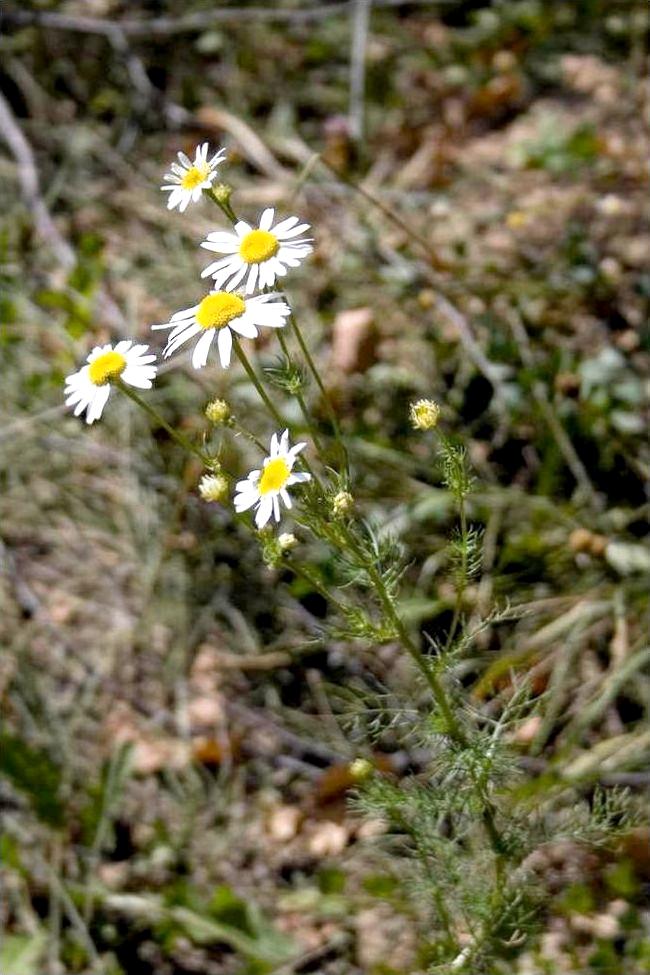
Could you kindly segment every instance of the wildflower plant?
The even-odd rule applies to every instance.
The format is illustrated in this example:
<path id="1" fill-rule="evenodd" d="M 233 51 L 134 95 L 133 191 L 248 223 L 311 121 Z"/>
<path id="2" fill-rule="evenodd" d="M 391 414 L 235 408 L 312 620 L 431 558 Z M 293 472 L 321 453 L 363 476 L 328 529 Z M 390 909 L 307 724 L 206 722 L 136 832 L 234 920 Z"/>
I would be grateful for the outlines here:
<path id="1" fill-rule="evenodd" d="M 169 329 L 165 358 L 193 342 L 192 366 L 205 367 L 215 338 L 222 368 L 230 368 L 233 351 L 274 426 L 268 450 L 266 434 L 244 428 L 231 404 L 216 398 L 204 409 L 207 420 L 227 436 L 241 434 L 260 452 L 259 465 L 243 478 L 163 419 L 137 391 L 150 389 L 157 370 L 146 346 L 126 341 L 93 349 L 81 370 L 66 379 L 66 403 L 90 422 L 99 419 L 113 387 L 128 396 L 205 467 L 196 491 L 206 501 L 229 505 L 233 482 L 232 515 L 256 533 L 265 564 L 293 573 L 329 602 L 335 618 L 331 632 L 352 643 L 395 644 L 411 659 L 417 684 L 405 701 L 379 693 L 356 702 L 368 742 L 389 730 L 394 740 L 417 745 L 426 756 L 421 767 L 398 781 L 361 755 L 351 765 L 358 809 L 387 824 L 387 846 L 405 863 L 404 888 L 412 895 L 428 934 L 425 968 L 440 973 L 500 972 L 497 959 L 528 935 L 545 891 L 534 875 L 532 853 L 551 836 L 555 823 L 562 822 L 568 834 L 592 841 L 629 822 L 627 798 L 599 799 L 582 816 L 562 816 L 562 807 L 575 806 L 575 789 L 558 780 L 549 800 L 519 792 L 520 770 L 511 742 L 514 729 L 540 705 L 526 684 L 511 678 L 507 691 L 490 710 L 484 709 L 460 684 L 458 665 L 471 651 L 479 633 L 509 618 L 509 608 L 493 606 L 469 623 L 465 607 L 468 588 L 481 569 L 482 535 L 468 517 L 473 481 L 465 447 L 446 434 L 440 405 L 426 398 L 410 405 L 410 422 L 429 441 L 444 484 L 455 506 L 458 524 L 443 555 L 454 593 L 453 611 L 444 637 L 423 641 L 401 614 L 400 593 L 409 557 L 398 541 L 366 520 L 354 492 L 347 449 L 322 378 L 285 294 L 273 288 L 312 253 L 309 225 L 266 209 L 253 224 L 240 219 L 232 207 L 230 186 L 213 183 L 226 152 L 209 153 L 205 143 L 197 149 L 193 161 L 181 154 L 168 176 L 169 206 L 184 210 L 203 195 L 216 205 L 231 227 L 210 232 L 201 246 L 220 256 L 202 272 L 213 279 L 214 290 L 154 329 Z M 259 328 L 271 328 L 279 346 L 278 364 L 258 373 L 239 340 L 257 338 Z M 328 435 L 317 428 L 307 402 L 308 380 L 313 380 L 331 422 Z M 332 554 L 336 589 L 309 559 L 309 539 Z M 276 391 L 295 399 L 302 418 L 300 425 L 287 422 Z M 284 333 L 290 333 L 300 349 L 302 362 L 293 355 Z M 301 529 L 297 535 L 284 529 L 288 518 Z M 294 442 L 296 434 L 306 431 L 307 439 Z"/>

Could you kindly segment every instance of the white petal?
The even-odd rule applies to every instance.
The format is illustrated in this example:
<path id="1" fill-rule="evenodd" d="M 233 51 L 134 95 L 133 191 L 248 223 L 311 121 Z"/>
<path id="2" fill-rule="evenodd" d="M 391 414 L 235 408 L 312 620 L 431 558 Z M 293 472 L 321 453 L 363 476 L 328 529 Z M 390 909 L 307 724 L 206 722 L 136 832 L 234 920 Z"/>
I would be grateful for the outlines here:
<path id="1" fill-rule="evenodd" d="M 281 233 L 281 240 L 290 240 L 301 235 L 303 233 L 310 228 L 310 224 L 300 224 L 297 226 L 280 232 L 279 228 L 275 228 L 274 231 L 275 235 L 280 238 Z"/>
<path id="2" fill-rule="evenodd" d="M 168 341 L 163 354 L 166 359 L 181 346 L 190 339 L 202 331 L 200 327 L 196 323 L 191 325 L 171 336 Z"/>
<path id="3" fill-rule="evenodd" d="M 230 364 L 232 348 L 232 334 L 229 327 L 225 327 L 219 330 L 217 340 L 219 354 L 222 367 L 227 369 Z"/>
<path id="4" fill-rule="evenodd" d="M 254 493 L 246 494 L 242 493 L 234 498 L 234 503 L 235 509 L 238 513 L 250 509 L 259 499 L 259 494 L 255 492 Z"/>
<path id="5" fill-rule="evenodd" d="M 299 442 L 292 447 L 288 452 L 288 456 L 291 460 L 293 462 L 301 451 L 307 446 L 306 442 Z"/>
<path id="6" fill-rule="evenodd" d="M 259 229 L 265 231 L 269 231 L 272 225 L 274 217 L 275 212 L 273 208 L 266 208 L 263 212 L 260 218 L 259 225 Z"/>
<path id="7" fill-rule="evenodd" d="M 223 244 L 224 243 L 230 243 L 234 248 L 238 249 L 241 243 L 237 235 L 230 231 L 217 230 L 208 233 L 205 239 L 210 242 Z"/>
<path id="8" fill-rule="evenodd" d="M 253 264 L 250 271 L 248 280 L 247 293 L 251 294 L 254 292 L 257 281 L 259 266 L 258 264 Z"/>
<path id="9" fill-rule="evenodd" d="M 273 499 L 267 495 L 261 499 L 255 518 L 255 523 L 258 529 L 260 529 L 264 527 L 272 516 L 273 508 Z"/>
<path id="10" fill-rule="evenodd" d="M 246 273 L 247 265 L 243 263 L 233 266 L 227 275 L 226 274 L 225 290 L 232 291 L 239 285 Z"/>
<path id="11" fill-rule="evenodd" d="M 142 389 L 150 389 L 152 385 L 151 377 L 150 379 L 139 370 L 131 370 L 125 369 L 121 377 L 125 383 L 131 386 Z"/>
<path id="12" fill-rule="evenodd" d="M 198 305 L 187 308 L 176 313 L 170 318 L 170 322 L 174 322 L 179 321 L 183 319 L 188 319 L 193 317 L 198 310 L 199 305 Z"/>
<path id="13" fill-rule="evenodd" d="M 89 425 L 100 418 L 110 395 L 111 385 L 107 383 L 106 385 L 97 388 L 97 391 L 89 408 L 86 415 L 86 421 Z"/>
<path id="14" fill-rule="evenodd" d="M 248 316 L 243 315 L 238 318 L 233 320 L 229 323 L 229 327 L 239 334 L 246 338 L 256 338 L 259 334 L 257 329 Z"/>
<path id="15" fill-rule="evenodd" d="M 210 329 L 205 331 L 196 344 L 192 356 L 192 364 L 195 369 L 203 368 L 206 363 L 211 345 L 214 338 L 214 330 Z"/>
<path id="16" fill-rule="evenodd" d="M 276 225 L 273 230 L 275 236 L 279 237 L 298 223 L 299 218 L 295 216 L 287 218 Z"/>
<path id="17" fill-rule="evenodd" d="M 244 221 L 239 221 L 234 225 L 234 230 L 238 237 L 242 237 L 251 232 L 252 228 L 249 224 Z"/>
<path id="18" fill-rule="evenodd" d="M 232 236 L 230 240 L 213 240 L 209 237 L 201 243 L 201 246 L 216 253 L 229 254 L 237 253 L 239 244 L 233 243 Z"/>
<path id="19" fill-rule="evenodd" d="M 217 278 L 227 277 L 233 264 L 233 256 L 228 256 L 212 263 L 205 268 L 201 273 L 201 278 L 212 276 L 215 278 L 215 282 Z M 215 283 L 215 290 L 218 290 L 218 285 Z"/>

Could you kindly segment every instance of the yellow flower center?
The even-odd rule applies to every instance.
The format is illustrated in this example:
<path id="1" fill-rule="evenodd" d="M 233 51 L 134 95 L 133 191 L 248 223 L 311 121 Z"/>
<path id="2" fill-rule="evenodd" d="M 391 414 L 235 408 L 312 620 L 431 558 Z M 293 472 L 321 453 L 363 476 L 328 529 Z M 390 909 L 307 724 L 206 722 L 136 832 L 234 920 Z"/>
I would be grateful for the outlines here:
<path id="1" fill-rule="evenodd" d="M 270 492 L 279 490 L 284 487 L 291 473 L 290 469 L 284 459 L 280 458 L 276 458 L 268 462 L 262 473 L 259 483 L 258 488 L 260 495 L 264 495 Z"/>
<path id="2" fill-rule="evenodd" d="M 94 385 L 99 386 L 105 385 L 112 378 L 120 376 L 126 367 L 127 362 L 125 357 L 121 354 L 115 351 L 109 351 L 100 355 L 89 364 L 89 369 L 88 374 L 91 381 Z"/>
<path id="3" fill-rule="evenodd" d="M 181 179 L 181 187 L 185 190 L 193 190 L 206 180 L 210 171 L 208 164 L 198 167 L 193 165 L 185 172 Z"/>
<path id="4" fill-rule="evenodd" d="M 245 301 L 237 295 L 229 292 L 220 291 L 205 297 L 201 302 L 196 313 L 196 320 L 202 329 L 220 329 L 228 325 L 231 321 L 244 313 L 245 309 Z"/>
<path id="5" fill-rule="evenodd" d="M 239 254 L 245 262 L 251 264 L 264 262 L 274 256 L 277 252 L 279 248 L 279 242 L 275 235 L 267 231 L 256 229 L 248 233 L 241 241 L 239 249 Z"/>

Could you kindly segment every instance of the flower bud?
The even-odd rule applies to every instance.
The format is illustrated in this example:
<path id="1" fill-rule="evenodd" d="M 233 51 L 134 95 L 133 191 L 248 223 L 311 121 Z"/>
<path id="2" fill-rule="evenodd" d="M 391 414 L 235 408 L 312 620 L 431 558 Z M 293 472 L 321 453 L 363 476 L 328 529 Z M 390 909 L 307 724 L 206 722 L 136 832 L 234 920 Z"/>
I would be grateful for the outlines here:
<path id="1" fill-rule="evenodd" d="M 205 416 L 210 422 L 216 425 L 225 423 L 231 417 L 231 412 L 229 404 L 224 399 L 215 399 L 209 403 L 205 409 Z"/>
<path id="2" fill-rule="evenodd" d="M 344 516 L 350 513 L 354 505 L 354 498 L 348 491 L 341 491 L 336 494 L 332 500 L 332 510 L 334 515 L 338 517 Z"/>
<path id="3" fill-rule="evenodd" d="M 355 781 L 360 782 L 367 780 L 372 774 L 374 770 L 374 766 L 368 759 L 362 758 L 357 758 L 350 764 L 349 769 L 350 774 Z"/>
<path id="4" fill-rule="evenodd" d="M 298 541 L 293 533 L 281 533 L 278 538 L 277 541 L 280 551 L 284 553 L 288 552 L 297 546 Z"/>
<path id="5" fill-rule="evenodd" d="M 204 500 L 211 502 L 222 502 L 227 499 L 229 492 L 229 482 L 225 476 L 218 474 L 206 474 L 201 479 L 198 486 L 199 493 Z"/>
<path id="6" fill-rule="evenodd" d="M 231 197 L 234 189 L 229 185 L 224 183 L 217 183 L 211 189 L 211 194 L 217 203 L 222 206 L 227 207 L 229 206 Z"/>
<path id="7" fill-rule="evenodd" d="M 434 429 L 437 425 L 440 414 L 440 407 L 434 400 L 423 399 L 410 405 L 410 418 L 413 428 L 420 430 L 427 430 Z"/>

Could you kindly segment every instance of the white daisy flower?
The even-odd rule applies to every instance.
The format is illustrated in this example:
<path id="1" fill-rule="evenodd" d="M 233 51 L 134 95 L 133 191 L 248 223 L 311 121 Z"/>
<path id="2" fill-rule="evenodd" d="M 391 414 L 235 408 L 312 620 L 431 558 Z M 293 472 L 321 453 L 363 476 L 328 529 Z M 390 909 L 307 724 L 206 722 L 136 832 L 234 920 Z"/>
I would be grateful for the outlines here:
<path id="1" fill-rule="evenodd" d="M 212 343 L 216 335 L 219 355 L 222 367 L 227 368 L 230 363 L 232 347 L 232 330 L 245 338 L 255 338 L 258 334 L 257 326 L 276 328 L 284 326 L 291 310 L 276 291 L 245 299 L 237 293 L 226 290 L 210 292 L 198 305 L 176 313 L 167 323 L 152 326 L 153 329 L 171 328 L 163 355 L 167 358 L 186 342 L 200 334 L 192 355 L 192 364 L 196 370 L 205 366 Z"/>
<path id="2" fill-rule="evenodd" d="M 280 519 L 280 498 L 289 509 L 292 504 L 287 488 L 295 484 L 304 483 L 311 479 L 311 475 L 305 472 L 293 473 L 293 467 L 298 455 L 306 445 L 303 441 L 289 448 L 289 433 L 286 429 L 278 440 L 278 434 L 273 434 L 270 446 L 270 455 L 265 459 L 262 470 L 255 470 L 249 473 L 247 478 L 236 483 L 235 510 L 240 513 L 256 506 L 255 523 L 258 529 L 262 529 L 273 516 L 278 523 Z"/>
<path id="3" fill-rule="evenodd" d="M 301 224 L 298 217 L 293 216 L 283 220 L 274 227 L 273 223 L 275 211 L 269 207 L 261 215 L 258 228 L 254 229 L 247 222 L 239 221 L 234 228 L 234 232 L 218 231 L 209 234 L 201 246 L 216 253 L 226 255 L 208 266 L 202 273 L 202 277 L 213 276 L 217 289 L 228 282 L 232 289 L 245 280 L 245 292 L 252 295 L 256 287 L 261 290 L 274 284 L 276 278 L 284 276 L 289 268 L 298 267 L 302 260 L 312 251 L 311 238 L 299 237 L 309 228 L 310 224 Z"/>
<path id="4" fill-rule="evenodd" d="M 171 173 L 165 174 L 164 178 L 167 184 L 162 186 L 161 190 L 170 192 L 167 206 L 170 210 L 178 206 L 181 213 L 185 211 L 190 202 L 195 203 L 200 199 L 204 189 L 209 189 L 217 175 L 217 167 L 225 159 L 226 151 L 221 149 L 208 159 L 208 143 L 206 142 L 196 148 L 194 163 L 182 152 L 178 153 L 179 162 L 171 163 Z"/>
<path id="5" fill-rule="evenodd" d="M 114 349 L 110 344 L 95 347 L 88 356 L 85 365 L 77 372 L 66 378 L 65 393 L 66 406 L 74 406 L 74 415 L 78 416 L 86 410 L 86 421 L 89 425 L 100 418 L 110 395 L 111 382 L 118 378 L 127 384 L 140 389 L 150 389 L 158 367 L 151 364 L 155 361 L 156 355 L 146 355 L 148 345 L 134 345 L 130 339 L 118 342 Z"/>

